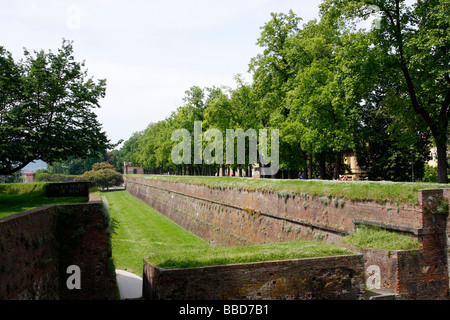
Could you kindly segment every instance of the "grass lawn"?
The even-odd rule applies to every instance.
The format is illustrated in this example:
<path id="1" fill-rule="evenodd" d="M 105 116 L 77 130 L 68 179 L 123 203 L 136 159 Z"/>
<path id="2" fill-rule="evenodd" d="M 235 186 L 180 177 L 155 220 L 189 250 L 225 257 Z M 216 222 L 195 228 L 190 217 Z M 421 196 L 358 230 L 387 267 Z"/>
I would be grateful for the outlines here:
<path id="1" fill-rule="evenodd" d="M 354 247 L 368 249 L 402 250 L 419 249 L 421 246 L 419 241 L 415 238 L 373 226 L 366 226 L 362 225 L 358 231 L 340 239 L 340 242 Z"/>
<path id="2" fill-rule="evenodd" d="M 351 254 L 348 250 L 318 242 L 300 241 L 262 245 L 235 247 L 212 247 L 207 242 L 187 231 L 125 191 L 113 191 L 102 193 L 110 212 L 113 232 L 111 241 L 114 264 L 116 268 L 129 271 L 142 277 L 143 258 L 145 257 L 155 265 L 166 268 L 181 268 L 213 265 L 289 259 L 310 257 Z"/>
<path id="3" fill-rule="evenodd" d="M 117 269 L 126 270 L 142 277 L 143 263 L 143 258 L 151 252 L 158 250 L 164 251 L 176 249 L 183 250 L 209 247 L 209 244 L 200 238 L 182 228 L 161 214 L 131 195 L 124 190 L 104 192 L 101 193 L 104 198 L 105 203 L 109 209 L 112 227 L 112 237 L 111 241 L 114 264 Z"/>
<path id="4" fill-rule="evenodd" d="M 18 183 L 16 184 L 0 184 L 0 218 L 42 206 L 47 205 L 61 204 L 80 203 L 87 202 L 88 198 L 78 197 L 45 197 L 45 187 L 48 183 Z"/>
<path id="5" fill-rule="evenodd" d="M 285 195 L 287 191 L 298 194 L 303 193 L 307 193 L 311 195 L 343 198 L 350 200 L 385 202 L 401 203 L 412 205 L 418 205 L 418 190 L 422 189 L 445 188 L 450 188 L 450 184 L 425 183 L 419 182 L 414 183 L 404 182 L 372 181 L 341 181 L 319 180 L 301 180 L 265 179 L 233 177 L 180 176 L 149 175 L 135 175 L 142 178 L 172 181 L 178 181 L 195 184 L 202 184 L 217 188 L 234 188 L 251 191 L 256 190 L 261 191 L 265 190 L 279 192 L 280 195 Z"/>
<path id="6" fill-rule="evenodd" d="M 320 242 L 308 241 L 289 241 L 291 242 L 274 243 L 258 245 L 227 247 L 212 247 L 202 248 L 185 251 L 181 250 L 165 251 L 156 251 L 146 257 L 155 265 L 164 268 L 188 268 L 208 266 L 270 261 L 332 256 L 354 254 L 346 249 Z"/>

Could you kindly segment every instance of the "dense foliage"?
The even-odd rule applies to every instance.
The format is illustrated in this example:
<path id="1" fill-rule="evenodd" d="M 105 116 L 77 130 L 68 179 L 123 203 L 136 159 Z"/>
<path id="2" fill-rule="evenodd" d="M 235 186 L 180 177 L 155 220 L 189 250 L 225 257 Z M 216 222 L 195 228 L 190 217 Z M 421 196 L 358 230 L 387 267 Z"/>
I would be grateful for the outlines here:
<path id="1" fill-rule="evenodd" d="M 184 103 L 169 117 L 133 134 L 115 154 L 118 159 L 140 165 L 151 172 L 199 175 L 215 175 L 219 167 L 235 170 L 247 170 L 252 163 L 238 164 L 173 164 L 170 152 L 178 142 L 170 139 L 175 129 L 186 128 L 193 139 L 194 121 L 202 121 L 203 132 L 211 128 L 219 129 L 225 138 L 227 129 L 280 129 L 280 168 L 277 177 L 296 178 L 299 171 L 306 172 L 308 178 L 335 179 L 350 169 L 343 165 L 344 153 L 353 151 L 367 178 L 400 181 L 418 180 L 424 178 L 424 165 L 430 158 L 430 148 L 435 145 L 438 155 L 438 181 L 447 183 L 447 168 L 448 122 L 450 111 L 449 36 L 449 0 L 420 1 L 410 6 L 399 0 L 349 1 L 327 0 L 322 3 L 320 21 L 314 20 L 301 24 L 301 19 L 293 12 L 272 14 L 272 19 L 264 25 L 257 43 L 264 50 L 250 61 L 249 68 L 253 75 L 253 84 L 246 83 L 237 75 L 235 88 L 202 88 L 195 86 L 186 91 Z M 361 27 L 361 21 L 377 17 L 373 28 Z M 203 148 L 208 145 L 203 139 Z"/>
<path id="2" fill-rule="evenodd" d="M 87 181 L 95 183 L 99 187 L 103 189 L 108 189 L 111 187 L 120 186 L 123 182 L 123 175 L 116 171 L 112 165 L 106 162 L 101 163 L 95 163 L 92 167 L 92 171 L 87 171 L 80 176 L 76 177 L 75 181 Z"/>
<path id="3" fill-rule="evenodd" d="M 99 107 L 99 100 L 105 95 L 106 85 L 105 80 L 95 81 L 91 78 L 87 78 L 87 72 L 84 68 L 84 64 L 74 61 L 72 43 L 64 40 L 62 46 L 57 53 L 40 51 L 33 54 L 26 50 L 24 59 L 15 61 L 10 53 L 0 46 L 0 175 L 9 175 L 20 170 L 34 160 L 42 160 L 48 163 L 65 160 L 70 156 L 83 158 L 90 157 L 96 157 L 112 146 L 103 132 L 95 114 L 92 109 Z"/>

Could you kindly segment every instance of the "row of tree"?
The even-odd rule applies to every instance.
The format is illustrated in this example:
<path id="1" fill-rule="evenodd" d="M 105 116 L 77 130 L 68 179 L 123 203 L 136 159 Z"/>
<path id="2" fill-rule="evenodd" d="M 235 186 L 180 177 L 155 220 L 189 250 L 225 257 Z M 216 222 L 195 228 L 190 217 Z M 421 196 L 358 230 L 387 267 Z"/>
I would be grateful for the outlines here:
<path id="1" fill-rule="evenodd" d="M 279 177 L 295 177 L 298 171 L 307 169 L 309 177 L 336 178 L 347 169 L 342 164 L 343 154 L 349 150 L 356 152 L 358 162 L 370 179 L 410 180 L 421 177 L 432 144 L 437 148 L 438 182 L 448 183 L 448 132 L 450 112 L 450 43 L 449 32 L 450 0 L 436 0 L 418 1 L 409 7 L 404 0 L 324 0 L 320 7 L 320 19 L 301 24 L 301 19 L 293 12 L 272 14 L 272 19 L 264 25 L 257 43 L 264 50 L 250 61 L 249 68 L 253 75 L 253 81 L 250 85 L 236 75 L 236 88 L 202 88 L 194 86 L 187 91 L 184 103 L 169 117 L 133 135 L 120 150 L 113 150 L 114 164 L 119 167 L 125 161 L 139 164 L 149 171 L 195 174 L 215 174 L 218 164 L 177 165 L 172 161 L 171 152 L 178 141 L 172 141 L 172 133 L 178 129 L 187 129 L 193 134 L 195 121 L 201 121 L 203 130 L 218 129 L 225 137 L 227 129 L 279 129 Z M 94 112 L 106 90 L 106 80 L 95 81 L 87 76 L 84 64 L 74 61 L 72 42 L 65 41 L 57 53 L 40 51 L 33 54 L 25 50 L 23 60 L 15 61 L 10 53 L 0 46 L 0 176 L 11 175 L 19 171 L 32 161 L 39 159 L 61 169 L 74 168 L 71 174 L 83 173 L 114 147 L 103 132 Z M 247 157 L 244 163 L 223 166 L 235 170 L 248 170 L 252 164 Z M 359 22 L 376 17 L 375 29 L 361 30 Z"/>
<path id="2" fill-rule="evenodd" d="M 220 130 L 225 138 L 226 129 L 279 129 L 280 170 L 277 177 L 296 177 L 299 170 L 307 170 L 309 178 L 335 178 L 349 169 L 342 165 L 343 154 L 350 150 L 356 153 L 358 162 L 369 180 L 380 178 L 399 181 L 409 181 L 423 177 L 425 161 L 429 160 L 430 146 L 436 146 L 438 156 L 438 182 L 448 183 L 447 169 L 448 123 L 450 112 L 450 83 L 449 24 L 450 6 L 448 0 L 419 1 L 410 7 L 400 0 L 349 1 L 327 0 L 322 3 L 320 21 L 314 20 L 301 24 L 301 19 L 294 12 L 273 14 L 271 20 L 262 27 L 261 35 L 257 42 L 264 50 L 250 61 L 249 68 L 253 76 L 253 84 L 244 83 L 241 76 L 236 75 L 236 88 L 213 87 L 209 88 L 192 87 L 186 93 L 184 104 L 164 120 L 151 124 L 144 130 L 133 134 L 120 150 L 114 151 L 116 159 L 137 164 L 152 172 L 171 172 L 181 174 L 215 174 L 219 167 L 246 171 L 252 163 L 238 164 L 220 165 L 216 164 L 176 165 L 171 158 L 171 152 L 178 141 L 171 141 L 172 133 L 177 129 L 187 129 L 194 135 L 194 121 L 202 121 L 203 130 L 214 128 Z M 371 16 L 377 18 L 373 28 L 361 28 L 360 22 Z"/>

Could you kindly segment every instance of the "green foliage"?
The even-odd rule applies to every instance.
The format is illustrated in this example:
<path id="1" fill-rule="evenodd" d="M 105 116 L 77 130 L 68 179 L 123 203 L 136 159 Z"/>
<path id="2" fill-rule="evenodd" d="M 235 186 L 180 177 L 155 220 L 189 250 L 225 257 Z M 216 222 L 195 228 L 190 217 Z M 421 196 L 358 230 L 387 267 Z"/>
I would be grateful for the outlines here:
<path id="1" fill-rule="evenodd" d="M 34 181 L 39 182 L 63 182 L 68 181 L 68 179 L 65 175 L 59 174 L 39 173 L 41 174 L 36 174 Z"/>
<path id="2" fill-rule="evenodd" d="M 263 51 L 249 61 L 249 70 L 254 78 L 251 84 L 246 84 L 238 74 L 235 78 L 237 88 L 201 88 L 195 85 L 185 92 L 184 103 L 171 116 L 136 133 L 115 154 L 118 159 L 142 166 L 153 173 L 171 173 L 195 175 L 216 173 L 217 165 L 174 165 L 171 159 L 171 151 L 176 142 L 171 141 L 171 133 L 177 129 L 187 129 L 193 135 L 194 121 L 202 121 L 203 129 L 217 128 L 225 138 L 225 129 L 268 129 L 275 128 L 280 130 L 280 174 L 275 177 L 289 178 L 296 177 L 299 171 L 310 173 L 309 178 L 335 179 L 349 169 L 342 165 L 343 155 L 350 150 L 356 152 L 358 163 L 370 180 L 380 179 L 398 181 L 411 181 L 423 178 L 431 144 L 436 145 L 439 155 L 438 168 L 438 182 L 447 183 L 447 165 L 448 129 L 450 94 L 448 18 L 450 14 L 448 0 L 418 2 L 410 6 L 403 0 L 391 1 L 325 0 L 321 5 L 321 18 L 300 24 L 301 18 L 292 11 L 285 13 L 272 13 L 269 21 L 263 25 L 257 43 Z M 374 6 L 379 9 L 380 19 L 379 28 L 358 29 L 358 24 L 372 15 Z M 250 164 L 247 160 L 244 165 L 222 165 L 223 169 L 246 169 Z"/>
<path id="3" fill-rule="evenodd" d="M 19 183 L 23 182 L 24 179 L 21 171 L 19 171 L 9 175 L 0 175 L 0 184 L 3 183 Z"/>
<path id="4" fill-rule="evenodd" d="M 105 96 L 106 84 L 105 80 L 100 80 L 96 82 L 91 78 L 87 78 L 87 71 L 83 70 L 84 63 L 74 62 L 72 42 L 64 41 L 57 53 L 40 51 L 33 54 L 25 49 L 24 58 L 16 63 L 9 52 L 0 46 L 0 146 L 0 175 L 10 174 L 20 170 L 33 160 L 40 159 L 48 163 L 66 159 L 69 155 L 76 157 L 88 157 L 102 153 L 111 146 L 92 109 L 99 107 L 99 99 Z"/>
<path id="5" fill-rule="evenodd" d="M 112 187 L 121 185 L 124 181 L 123 180 L 123 175 L 114 170 L 114 166 L 108 163 L 104 162 L 102 163 L 97 163 L 93 165 L 93 170 L 85 172 L 83 175 L 77 177 L 74 181 L 87 181 L 95 183 L 99 187 L 103 189 L 108 189 Z"/>
<path id="6" fill-rule="evenodd" d="M 438 172 L 437 167 L 432 166 L 428 165 L 425 165 L 424 175 L 423 180 L 425 182 L 434 182 L 434 183 L 438 181 Z"/>
<path id="7" fill-rule="evenodd" d="M 346 57 L 348 68 L 347 77 L 348 90 L 359 90 L 362 99 L 367 99 L 372 95 L 377 96 L 380 109 L 393 117 L 388 132 L 398 134 L 408 146 L 414 144 L 414 136 L 427 131 L 431 134 L 436 145 L 438 154 L 438 181 L 443 184 L 448 182 L 447 171 L 448 124 L 450 113 L 450 77 L 448 67 L 450 63 L 450 40 L 448 36 L 450 7 L 448 0 L 436 1 L 420 1 L 408 6 L 404 0 L 391 1 L 377 0 L 371 2 L 346 0 L 347 1 L 327 0 L 322 3 L 321 8 L 323 18 L 354 31 L 354 23 L 369 18 L 375 6 L 380 16 L 378 27 L 366 32 L 360 32 L 359 41 L 355 42 L 359 47 L 362 54 Z M 349 44 L 348 48 L 356 47 Z"/>
<path id="8" fill-rule="evenodd" d="M 106 162 L 102 162 L 100 163 L 96 163 L 92 165 L 92 171 L 107 170 L 114 170 L 114 166 L 113 165 Z"/>

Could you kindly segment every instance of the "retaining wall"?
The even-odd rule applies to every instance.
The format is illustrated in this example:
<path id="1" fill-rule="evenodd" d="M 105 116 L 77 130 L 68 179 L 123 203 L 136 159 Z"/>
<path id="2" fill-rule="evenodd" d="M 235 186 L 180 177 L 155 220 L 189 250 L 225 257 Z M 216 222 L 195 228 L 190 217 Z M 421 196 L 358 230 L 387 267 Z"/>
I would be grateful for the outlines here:
<path id="1" fill-rule="evenodd" d="M 342 256 L 242 264 L 182 269 L 162 269 L 154 266 L 145 261 L 144 268 L 144 290 L 143 295 L 146 299 L 157 300 L 257 300 L 324 300 L 337 299 L 356 300 L 364 298 L 364 267 L 361 255 Z"/>
<path id="2" fill-rule="evenodd" d="M 126 186 L 129 192 L 186 229 L 216 245 L 238 245 L 273 242 L 301 239 L 313 239 L 333 243 L 343 236 L 353 232 L 359 224 L 377 225 L 392 230 L 405 233 L 418 238 L 422 246 L 421 250 L 411 251 L 363 250 L 353 248 L 364 256 L 365 272 L 366 281 L 372 281 L 373 271 L 369 266 L 378 266 L 379 288 L 399 294 L 408 299 L 447 299 L 449 294 L 447 242 L 447 221 L 448 211 L 439 213 L 442 209 L 441 201 L 450 199 L 450 189 L 419 190 L 419 206 L 413 206 L 351 201 L 340 199 L 299 194 L 293 195 L 288 193 L 253 191 L 233 189 L 222 190 L 204 185 L 200 185 L 151 179 L 127 175 Z"/>
<path id="3" fill-rule="evenodd" d="M 70 300 L 85 299 L 116 299 L 116 287 L 114 270 L 109 269 L 111 250 L 107 232 L 108 219 L 105 215 L 101 200 L 97 198 L 91 198 L 89 203 L 66 205 L 45 206 L 13 215 L 0 219 L 0 300 L 52 300 L 65 299 Z M 67 268 L 73 264 L 80 268 L 81 289 L 69 289 L 66 282 L 73 273 L 67 273 Z"/>

